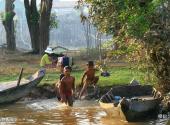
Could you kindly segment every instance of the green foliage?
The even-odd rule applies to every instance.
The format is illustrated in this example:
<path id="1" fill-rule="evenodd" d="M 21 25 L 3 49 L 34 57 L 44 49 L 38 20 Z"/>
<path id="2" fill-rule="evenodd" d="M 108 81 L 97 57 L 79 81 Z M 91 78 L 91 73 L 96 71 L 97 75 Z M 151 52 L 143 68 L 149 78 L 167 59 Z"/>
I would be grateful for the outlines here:
<path id="1" fill-rule="evenodd" d="M 13 18 L 12 14 L 13 15 L 11 12 L 6 12 L 5 15 L 5 21 L 7 21 L 7 22 Z"/>
<path id="2" fill-rule="evenodd" d="M 97 28 L 100 31 L 104 33 L 110 34 L 114 36 L 112 41 L 115 43 L 119 44 L 119 48 L 122 52 L 126 53 L 132 51 L 132 46 L 129 48 L 126 43 L 125 45 L 126 40 L 124 40 L 128 37 L 136 39 L 143 39 L 144 38 L 144 34 L 149 31 L 153 23 L 153 17 L 155 13 L 159 8 L 161 4 L 168 0 L 151 0 L 145 1 L 142 3 L 143 0 L 85 0 L 87 4 L 90 4 L 90 17 Z M 149 41 L 141 41 L 146 43 L 151 42 Z M 139 40 L 136 42 L 140 41 L 141 40 Z"/>
<path id="3" fill-rule="evenodd" d="M 90 16 L 93 21 L 94 25 L 102 32 L 115 35 L 114 34 L 123 28 L 126 32 L 123 34 L 130 36 L 141 38 L 145 35 L 143 34 L 148 31 L 152 23 L 152 16 L 155 11 L 160 4 L 166 0 L 149 0 L 143 5 L 141 5 L 140 0 L 86 0 L 86 3 L 90 4 Z"/>
<path id="4" fill-rule="evenodd" d="M 50 21 L 50 29 L 57 28 L 58 28 L 58 24 L 57 15 L 54 11 L 52 14 L 51 12 Z M 38 12 L 37 14 L 36 12 L 30 15 L 30 22 L 33 26 L 34 25 L 38 24 L 40 17 L 40 13 Z"/>
<path id="5" fill-rule="evenodd" d="M 170 83 L 168 78 L 170 73 L 169 68 L 170 60 L 169 49 L 169 40 L 170 38 L 168 34 L 170 31 L 168 27 L 169 23 L 169 10 L 165 4 L 163 3 L 170 4 L 167 0 L 85 0 L 85 4 L 89 4 L 90 13 L 90 17 L 95 25 L 99 31 L 105 33 L 113 35 L 113 41 L 112 39 L 113 44 L 108 43 L 111 45 L 117 45 L 117 48 L 110 51 L 109 55 L 115 56 L 122 55 L 126 55 L 127 59 L 131 64 L 136 64 L 139 70 L 142 68 L 147 71 L 148 76 L 149 78 L 149 73 L 150 69 L 155 70 L 155 75 L 158 79 L 162 81 L 164 88 L 168 88 L 164 85 Z M 109 46 L 104 46 L 107 48 Z M 170 86 L 169 89 L 170 91 Z"/>
<path id="6" fill-rule="evenodd" d="M 0 17 L 2 21 L 4 18 L 4 12 L 0 12 Z"/>
<path id="7" fill-rule="evenodd" d="M 36 12 L 30 15 L 30 23 L 33 25 L 37 24 L 39 21 L 40 16 L 38 12 L 37 14 Z"/>
<path id="8" fill-rule="evenodd" d="M 2 21 L 6 21 L 7 22 L 12 19 L 13 19 L 13 13 L 11 12 L 2 12 L 1 11 L 0 16 L 2 20 Z"/>

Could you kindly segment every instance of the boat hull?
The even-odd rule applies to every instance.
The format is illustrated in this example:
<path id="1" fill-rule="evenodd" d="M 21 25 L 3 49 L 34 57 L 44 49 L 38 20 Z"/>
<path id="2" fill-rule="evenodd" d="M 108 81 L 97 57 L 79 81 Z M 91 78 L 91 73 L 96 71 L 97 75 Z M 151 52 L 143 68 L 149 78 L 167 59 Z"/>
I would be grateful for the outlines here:
<path id="1" fill-rule="evenodd" d="M 39 75 L 36 75 L 40 73 L 37 73 L 35 74 L 32 76 L 30 78 L 27 83 L 22 84 L 18 86 L 17 85 L 14 87 L 9 88 L 2 91 L 0 91 L 0 104 L 6 104 L 14 102 L 25 96 L 27 96 L 36 85 L 41 81 L 45 74 L 46 73 L 42 73 L 38 76 Z M 6 83 L 2 83 L 0 84 L 4 84 Z M 16 83 L 16 82 L 17 81 L 13 82 Z M 13 84 L 12 85 L 13 87 Z"/>
<path id="2" fill-rule="evenodd" d="M 140 93 L 138 92 L 145 89 L 147 87 L 143 86 L 135 86 L 133 89 L 133 86 L 125 86 L 126 87 L 119 87 L 113 88 L 104 95 L 103 95 L 99 101 L 100 106 L 105 109 L 107 113 L 111 114 L 112 116 L 116 116 L 116 115 L 120 117 L 120 119 L 126 120 L 131 122 L 132 121 L 142 121 L 146 119 L 155 118 L 157 118 L 159 109 L 160 99 L 156 98 L 155 98 L 151 95 L 152 91 L 152 89 L 150 89 L 150 92 L 147 88 L 147 94 L 145 91 L 142 97 Z M 118 101 L 116 98 L 118 96 L 116 95 L 120 95 L 123 97 L 122 99 Z M 120 90 L 123 88 L 124 91 L 123 96 L 121 95 L 122 91 L 118 91 L 116 88 L 117 88 Z M 131 90 L 135 90 L 135 91 L 131 92 L 132 93 L 128 92 Z M 126 98 L 125 94 L 126 95 L 125 91 L 126 91 L 128 96 Z M 136 90 L 137 94 L 135 94 L 135 93 Z M 121 93 L 119 94 L 119 92 Z M 135 98 L 132 98 L 133 97 Z"/>
<path id="3" fill-rule="evenodd" d="M 126 105 L 120 103 L 119 105 L 121 106 L 121 110 L 125 117 L 127 121 L 133 122 L 134 121 L 141 121 L 146 119 L 157 118 L 157 117 L 159 113 L 159 108 L 160 100 L 158 99 L 156 99 L 152 98 L 154 99 L 144 100 L 138 100 L 140 101 L 136 100 L 132 100 Z M 149 96 L 148 98 L 150 98 Z"/>

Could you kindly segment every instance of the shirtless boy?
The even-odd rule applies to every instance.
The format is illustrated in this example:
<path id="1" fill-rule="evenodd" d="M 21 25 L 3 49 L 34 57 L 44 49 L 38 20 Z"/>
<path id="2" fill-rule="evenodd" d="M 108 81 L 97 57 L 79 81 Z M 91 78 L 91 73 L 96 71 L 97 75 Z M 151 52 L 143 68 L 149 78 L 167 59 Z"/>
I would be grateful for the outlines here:
<path id="1" fill-rule="evenodd" d="M 100 77 L 96 76 L 95 75 L 96 68 L 95 70 L 93 61 L 89 61 L 87 64 L 87 68 L 84 73 L 81 81 L 81 84 L 83 87 L 80 92 L 79 97 L 80 99 L 81 97 L 84 93 L 86 90 L 89 84 L 90 85 L 94 85 L 94 87 L 95 87 L 99 79 L 99 78 Z"/>
<path id="2" fill-rule="evenodd" d="M 61 98 L 61 100 L 60 101 L 65 103 L 66 104 L 70 106 L 73 106 L 73 94 L 75 90 L 75 79 L 74 77 L 70 75 L 71 71 L 71 67 L 67 66 L 65 66 L 64 69 L 64 75 L 62 79 L 60 80 L 59 91 Z"/>

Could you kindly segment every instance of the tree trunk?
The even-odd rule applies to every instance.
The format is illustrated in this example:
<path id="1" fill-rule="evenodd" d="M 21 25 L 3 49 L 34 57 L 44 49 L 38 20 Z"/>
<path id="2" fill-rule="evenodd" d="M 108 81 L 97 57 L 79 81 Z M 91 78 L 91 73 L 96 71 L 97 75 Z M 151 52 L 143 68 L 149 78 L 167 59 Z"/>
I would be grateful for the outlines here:
<path id="1" fill-rule="evenodd" d="M 16 50 L 15 34 L 14 33 L 15 29 L 14 31 L 14 23 L 13 19 L 15 15 L 15 12 L 13 11 L 14 9 L 14 4 L 13 4 L 15 0 L 6 0 L 5 5 L 5 21 L 4 19 L 3 24 L 5 28 L 6 33 L 7 47 L 8 50 L 12 50 L 12 51 Z"/>
<path id="2" fill-rule="evenodd" d="M 102 40 L 101 42 L 101 35 L 103 34 L 99 33 L 98 33 L 97 37 L 98 43 L 98 50 L 99 60 L 101 64 L 102 62 L 102 42 L 101 44 Z"/>
<path id="3" fill-rule="evenodd" d="M 40 22 L 39 26 L 40 30 L 40 40 L 39 38 L 40 42 L 40 53 L 42 54 L 46 48 L 49 44 L 49 37 L 50 23 L 50 19 L 52 4 L 53 0 L 41 0 L 40 15 Z"/>
<path id="4" fill-rule="evenodd" d="M 90 56 L 90 22 L 87 20 L 86 19 L 84 23 L 83 23 L 85 34 L 86 41 L 86 45 L 87 47 L 86 48 L 87 58 L 91 57 Z"/>
<path id="5" fill-rule="evenodd" d="M 27 21 L 30 35 L 31 39 L 31 42 L 33 53 L 39 53 L 39 47 L 40 49 L 39 45 L 40 47 L 39 42 L 39 36 L 38 38 L 39 34 L 39 12 L 37 11 L 36 0 L 31 0 L 31 2 L 28 1 L 30 0 L 24 0 L 25 10 Z"/>

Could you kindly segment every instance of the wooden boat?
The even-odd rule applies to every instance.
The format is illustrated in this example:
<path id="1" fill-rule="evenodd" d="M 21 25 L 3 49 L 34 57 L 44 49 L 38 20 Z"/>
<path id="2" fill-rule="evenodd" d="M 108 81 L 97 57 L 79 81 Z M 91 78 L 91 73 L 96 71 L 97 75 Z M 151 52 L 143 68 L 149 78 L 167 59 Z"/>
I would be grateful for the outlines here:
<path id="1" fill-rule="evenodd" d="M 18 84 L 18 81 L 13 81 L 0 83 L 0 104 L 4 104 L 14 102 L 25 96 L 29 94 L 34 87 L 41 81 L 45 74 L 45 70 L 39 70 L 41 71 L 37 71 L 37 72 L 26 79 L 24 78 L 20 80 L 20 84 Z"/>
<path id="2" fill-rule="evenodd" d="M 138 97 L 135 99 L 130 99 L 128 100 L 124 98 L 125 99 L 122 99 L 120 104 L 121 108 L 122 111 L 125 116 L 127 121 L 140 121 L 146 119 L 153 118 L 157 118 L 159 111 L 159 105 L 161 101 L 160 100 L 160 99 L 155 98 L 151 96 L 147 96 L 143 97 Z"/>
<path id="3" fill-rule="evenodd" d="M 101 107 L 107 110 L 107 113 L 109 110 L 109 113 L 112 112 L 112 115 L 115 115 L 115 113 L 121 117 L 123 119 L 129 121 L 139 121 L 150 118 L 154 118 L 157 117 L 159 108 L 160 101 L 160 97 L 156 95 L 154 96 L 152 95 L 156 93 L 154 92 L 153 94 L 153 90 L 152 86 L 144 86 L 139 85 L 135 86 L 119 86 L 115 88 L 114 87 L 104 95 L 100 98 L 99 103 Z M 121 95 L 121 100 L 118 96 L 116 95 Z M 118 90 L 120 90 L 121 93 L 120 94 Z M 123 90 L 125 92 L 122 92 L 122 88 Z"/>

